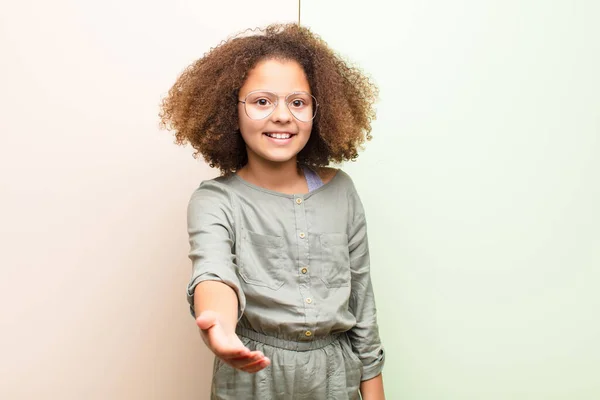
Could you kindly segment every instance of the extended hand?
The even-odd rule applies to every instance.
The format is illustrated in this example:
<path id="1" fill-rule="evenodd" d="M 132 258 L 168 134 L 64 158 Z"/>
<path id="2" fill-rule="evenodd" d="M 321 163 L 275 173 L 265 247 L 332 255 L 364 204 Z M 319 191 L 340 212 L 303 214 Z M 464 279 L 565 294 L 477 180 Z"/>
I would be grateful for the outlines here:
<path id="1" fill-rule="evenodd" d="M 217 313 L 210 311 L 205 311 L 197 317 L 196 322 L 200 329 L 202 338 L 210 350 L 219 358 L 224 362 L 233 367 L 249 373 L 255 373 L 265 368 L 270 365 L 270 361 L 261 351 L 251 351 L 246 347 L 243 344 L 234 332 L 228 332 L 220 321 Z"/>

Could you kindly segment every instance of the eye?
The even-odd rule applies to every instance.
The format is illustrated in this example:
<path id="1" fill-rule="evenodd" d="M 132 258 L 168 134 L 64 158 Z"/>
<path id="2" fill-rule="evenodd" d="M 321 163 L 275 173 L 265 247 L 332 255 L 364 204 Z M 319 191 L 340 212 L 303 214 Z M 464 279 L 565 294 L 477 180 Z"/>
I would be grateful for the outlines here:
<path id="1" fill-rule="evenodd" d="M 271 104 L 271 102 L 269 99 L 265 98 L 260 98 L 256 100 L 255 99 L 254 103 L 260 106 L 267 106 Z"/>
<path id="2" fill-rule="evenodd" d="M 293 107 L 298 108 L 299 108 L 305 105 L 306 104 L 304 100 L 300 99 L 295 99 L 290 102 L 290 103 Z"/>

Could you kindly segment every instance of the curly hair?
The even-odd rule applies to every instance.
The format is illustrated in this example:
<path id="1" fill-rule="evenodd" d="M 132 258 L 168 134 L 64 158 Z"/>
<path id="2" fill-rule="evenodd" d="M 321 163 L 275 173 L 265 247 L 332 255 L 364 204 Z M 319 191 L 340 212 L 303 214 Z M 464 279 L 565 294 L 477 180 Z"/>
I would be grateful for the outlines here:
<path id="1" fill-rule="evenodd" d="M 217 167 L 223 175 L 235 172 L 247 163 L 246 147 L 238 128 L 238 94 L 249 72 L 261 61 L 272 59 L 295 61 L 300 64 L 306 75 L 312 92 L 319 104 L 309 140 L 297 157 L 299 162 L 316 168 L 356 159 L 366 140 L 371 140 L 371 123 L 375 118 L 374 104 L 378 95 L 378 89 L 362 71 L 340 57 L 318 36 L 305 27 L 291 24 L 272 24 L 263 29 L 248 30 L 234 36 L 214 47 L 185 69 L 162 101 L 160 115 L 160 128 L 175 131 L 175 142 L 180 145 L 190 144 L 195 150 L 194 158 L 200 154 L 211 167 Z"/>

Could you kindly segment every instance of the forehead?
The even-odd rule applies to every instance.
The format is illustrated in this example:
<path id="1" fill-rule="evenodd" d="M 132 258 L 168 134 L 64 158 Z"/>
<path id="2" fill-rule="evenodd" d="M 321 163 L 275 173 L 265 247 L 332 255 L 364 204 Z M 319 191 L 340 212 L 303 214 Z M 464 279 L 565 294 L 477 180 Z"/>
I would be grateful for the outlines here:
<path id="1" fill-rule="evenodd" d="M 298 62 L 287 60 L 265 60 L 260 62 L 249 72 L 245 82 L 240 90 L 240 94 L 244 95 L 252 91 L 261 89 L 283 94 L 296 91 L 305 91 L 310 93 L 310 86 L 304 71 Z"/>

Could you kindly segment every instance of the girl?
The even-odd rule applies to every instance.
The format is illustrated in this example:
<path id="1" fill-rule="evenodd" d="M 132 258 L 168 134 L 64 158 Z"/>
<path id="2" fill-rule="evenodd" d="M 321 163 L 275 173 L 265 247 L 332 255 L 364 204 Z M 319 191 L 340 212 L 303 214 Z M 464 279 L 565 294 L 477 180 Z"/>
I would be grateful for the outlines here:
<path id="1" fill-rule="evenodd" d="M 316 34 L 294 24 L 275 25 L 230 39 L 210 51 L 184 71 L 162 103 L 161 126 L 174 130 L 178 144 L 190 143 L 211 166 L 220 169 L 222 177 L 203 182 L 191 197 L 188 210 L 188 224 L 193 272 L 187 291 L 188 301 L 204 341 L 215 355 L 211 399 L 360 399 L 384 399 L 381 373 L 385 359 L 379 336 L 370 271 L 365 212 L 349 175 L 326 165 L 356 159 L 359 147 L 369 138 L 377 89 L 359 70 L 342 61 Z"/>

